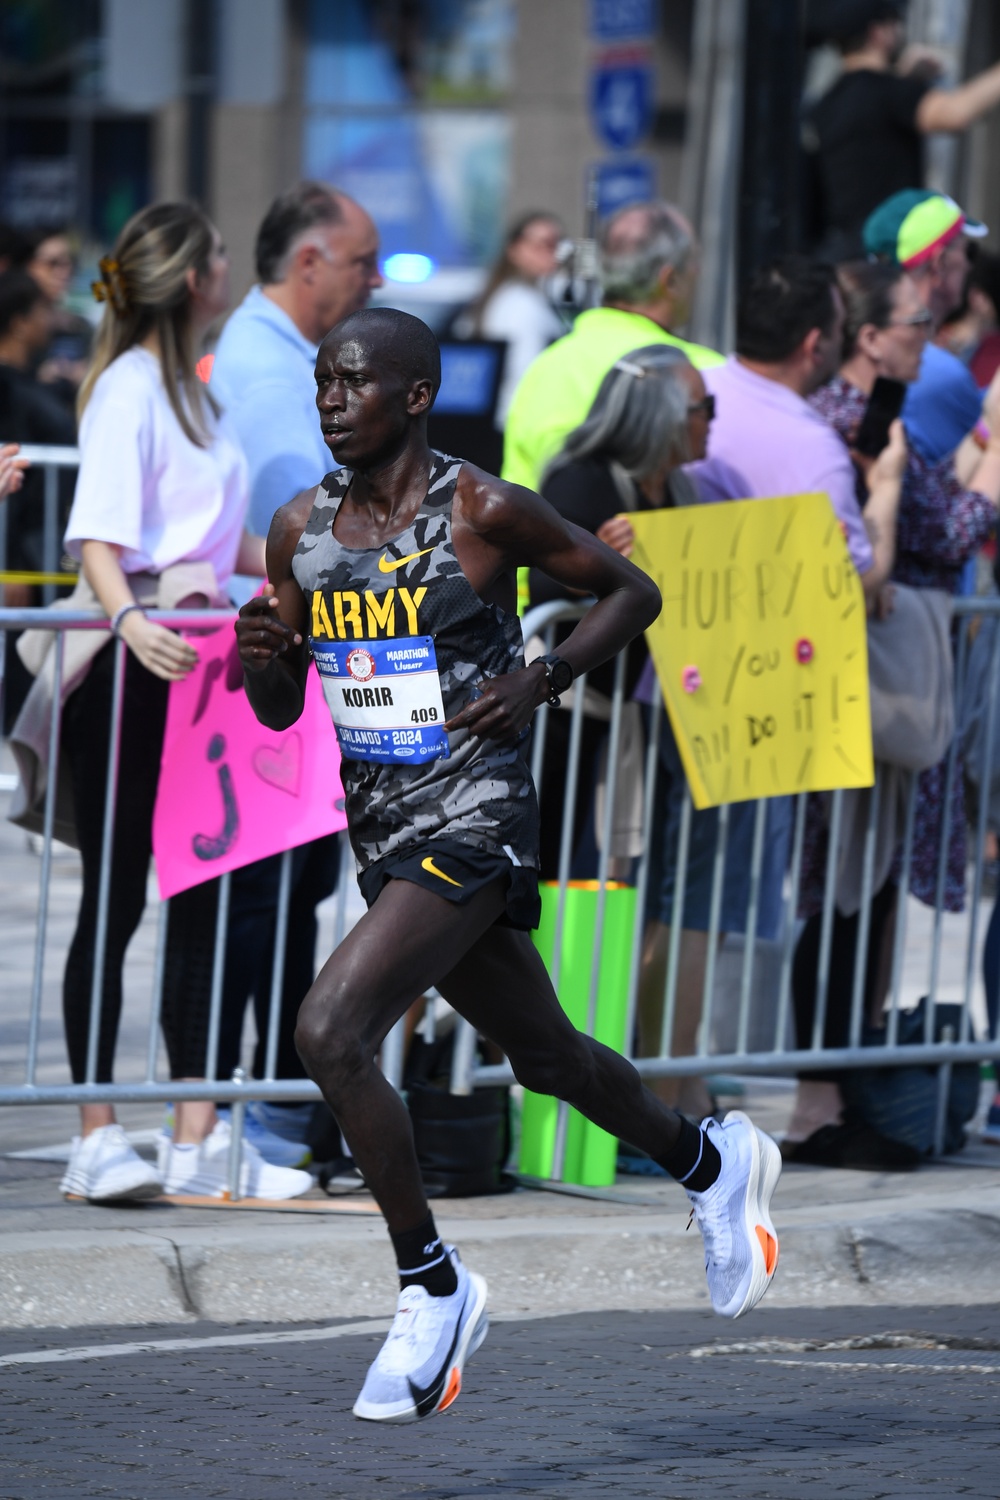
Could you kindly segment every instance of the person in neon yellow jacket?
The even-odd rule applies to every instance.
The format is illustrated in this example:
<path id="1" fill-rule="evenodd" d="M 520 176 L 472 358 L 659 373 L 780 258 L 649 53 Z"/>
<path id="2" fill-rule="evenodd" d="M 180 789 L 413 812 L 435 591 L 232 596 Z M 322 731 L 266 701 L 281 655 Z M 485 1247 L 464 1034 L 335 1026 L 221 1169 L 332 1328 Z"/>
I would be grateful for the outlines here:
<path id="1" fill-rule="evenodd" d="M 580 314 L 571 332 L 545 349 L 527 369 L 514 394 L 506 426 L 502 477 L 537 491 L 545 465 L 558 452 L 566 435 L 585 420 L 602 380 L 616 360 L 635 349 L 661 342 L 679 347 L 697 369 L 724 363 L 721 354 L 681 339 L 670 330 L 687 322 L 698 272 L 699 252 L 693 228 L 677 208 L 663 201 L 624 208 L 606 222 L 599 240 L 603 305 Z"/>

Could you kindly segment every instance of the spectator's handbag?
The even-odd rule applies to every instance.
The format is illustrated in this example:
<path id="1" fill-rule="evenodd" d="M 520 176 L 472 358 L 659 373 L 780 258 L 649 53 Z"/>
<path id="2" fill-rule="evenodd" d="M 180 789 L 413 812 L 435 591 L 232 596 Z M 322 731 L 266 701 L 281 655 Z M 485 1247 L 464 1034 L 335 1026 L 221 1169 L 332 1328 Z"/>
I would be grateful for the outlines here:
<path id="1" fill-rule="evenodd" d="M 846 1107 L 877 1131 L 926 1155 L 933 1150 L 937 1115 L 940 1065 L 913 1064 L 891 1067 L 868 1067 L 843 1071 L 839 1080 Z M 961 1150 L 966 1140 L 966 1127 L 976 1112 L 979 1094 L 979 1065 L 975 1063 L 953 1063 L 947 1093 L 943 1149 L 947 1154 Z M 928 999 L 925 995 L 914 1009 L 898 1012 L 897 1037 L 899 1045 L 918 1045 L 924 1042 Z M 959 1004 L 935 1004 L 932 1041 L 956 1041 L 961 1034 L 962 1008 Z M 886 1029 L 863 1026 L 862 1045 L 876 1050 L 887 1041 Z"/>
<path id="2" fill-rule="evenodd" d="M 894 585 L 894 606 L 886 619 L 869 619 L 867 632 L 874 760 L 909 771 L 922 771 L 938 764 L 946 754 L 955 732 L 954 673 L 950 628 L 952 616 L 952 596 L 941 590 Z"/>

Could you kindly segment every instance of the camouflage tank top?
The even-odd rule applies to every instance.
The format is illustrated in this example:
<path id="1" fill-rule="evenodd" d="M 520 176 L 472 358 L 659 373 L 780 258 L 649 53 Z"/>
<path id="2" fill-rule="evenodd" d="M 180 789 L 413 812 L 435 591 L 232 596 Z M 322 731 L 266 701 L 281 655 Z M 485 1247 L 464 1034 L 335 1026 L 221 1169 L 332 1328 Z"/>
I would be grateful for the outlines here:
<path id="1" fill-rule="evenodd" d="M 305 595 L 310 617 L 309 643 L 337 729 L 350 838 L 361 871 L 413 842 L 441 838 L 507 857 L 516 866 L 537 867 L 538 815 L 536 798 L 525 756 L 526 734 L 516 747 L 504 747 L 461 731 L 446 734 L 439 726 L 478 695 L 477 682 L 524 667 L 520 619 L 479 598 L 461 570 L 452 539 L 452 504 L 462 461 L 433 452 L 427 494 L 413 522 L 398 537 L 376 549 L 345 548 L 333 536 L 334 517 L 353 477 L 350 470 L 333 471 L 318 488 L 314 505 L 293 557 L 292 570 Z"/>

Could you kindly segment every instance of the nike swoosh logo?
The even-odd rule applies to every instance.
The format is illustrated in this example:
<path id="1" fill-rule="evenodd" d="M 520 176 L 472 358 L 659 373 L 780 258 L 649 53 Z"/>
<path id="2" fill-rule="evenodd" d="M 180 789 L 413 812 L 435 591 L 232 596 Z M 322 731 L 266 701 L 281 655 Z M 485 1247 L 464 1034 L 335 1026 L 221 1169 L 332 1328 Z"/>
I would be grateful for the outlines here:
<path id="1" fill-rule="evenodd" d="M 462 889 L 462 883 L 458 882 L 445 874 L 436 867 L 432 857 L 426 857 L 421 862 L 421 868 L 428 872 L 457 887 Z"/>
<path id="2" fill-rule="evenodd" d="M 432 552 L 434 548 L 430 547 L 398 559 L 390 559 L 385 552 L 378 560 L 379 571 L 384 574 L 391 573 L 422 556 Z"/>
<path id="3" fill-rule="evenodd" d="M 460 1334 L 468 1298 L 456 1323 L 454 1336 L 439 1373 L 429 1385 L 423 1388 L 419 1386 L 408 1376 L 407 1381 L 418 1418 L 433 1412 L 442 1396 Z"/>

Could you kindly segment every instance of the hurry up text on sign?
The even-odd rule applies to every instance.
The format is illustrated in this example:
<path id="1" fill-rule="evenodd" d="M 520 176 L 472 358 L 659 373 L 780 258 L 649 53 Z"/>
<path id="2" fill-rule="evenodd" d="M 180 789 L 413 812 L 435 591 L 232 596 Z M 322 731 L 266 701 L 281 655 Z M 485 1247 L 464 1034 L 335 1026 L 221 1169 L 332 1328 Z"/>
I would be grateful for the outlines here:
<path id="1" fill-rule="evenodd" d="M 825 493 L 745 500 L 629 515 L 637 539 L 632 559 L 658 583 L 663 599 L 662 613 L 646 635 L 696 807 L 811 791 L 870 786 L 874 780 L 869 699 L 865 603 L 862 588 L 836 516 Z"/>

